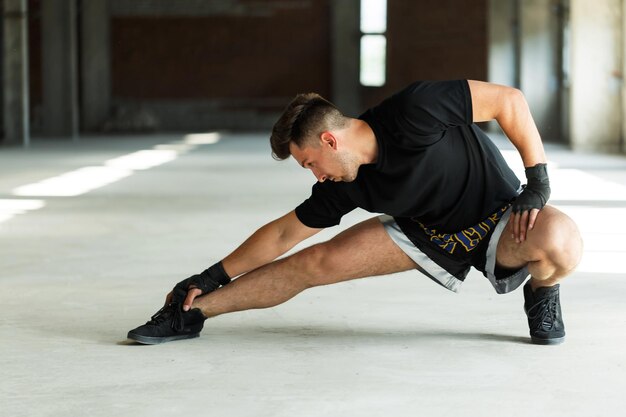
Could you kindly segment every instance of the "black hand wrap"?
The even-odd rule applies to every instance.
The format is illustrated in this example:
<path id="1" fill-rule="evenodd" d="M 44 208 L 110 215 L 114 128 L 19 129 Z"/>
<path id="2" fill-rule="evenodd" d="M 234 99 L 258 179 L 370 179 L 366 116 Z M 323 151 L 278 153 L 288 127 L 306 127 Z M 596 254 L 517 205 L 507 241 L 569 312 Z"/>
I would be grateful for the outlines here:
<path id="1" fill-rule="evenodd" d="M 172 301 L 175 302 L 182 303 L 186 298 L 188 290 L 195 288 L 201 289 L 203 295 L 204 294 L 211 292 L 223 285 L 228 284 L 231 280 L 230 278 L 223 268 L 222 262 L 218 262 L 199 274 L 194 275 L 178 283 L 174 288 Z"/>
<path id="2" fill-rule="evenodd" d="M 535 209 L 540 209 L 544 207 L 548 200 L 551 192 L 547 170 L 547 164 L 541 163 L 525 169 L 525 173 L 528 181 L 522 192 L 512 203 L 512 209 L 513 213 L 518 213 Z"/>

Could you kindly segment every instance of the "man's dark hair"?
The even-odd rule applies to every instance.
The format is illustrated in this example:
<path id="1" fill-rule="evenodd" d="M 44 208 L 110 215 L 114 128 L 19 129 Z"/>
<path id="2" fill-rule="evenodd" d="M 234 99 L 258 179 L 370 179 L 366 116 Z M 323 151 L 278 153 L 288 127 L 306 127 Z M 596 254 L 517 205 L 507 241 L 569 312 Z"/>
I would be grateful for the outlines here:
<path id="1" fill-rule="evenodd" d="M 316 93 L 308 93 L 297 95 L 288 105 L 274 126 L 270 139 L 273 157 L 278 160 L 287 159 L 290 155 L 289 143 L 293 142 L 300 148 L 307 142 L 319 137 L 322 132 L 333 129 L 339 129 L 346 126 L 348 119 L 331 103 Z"/>

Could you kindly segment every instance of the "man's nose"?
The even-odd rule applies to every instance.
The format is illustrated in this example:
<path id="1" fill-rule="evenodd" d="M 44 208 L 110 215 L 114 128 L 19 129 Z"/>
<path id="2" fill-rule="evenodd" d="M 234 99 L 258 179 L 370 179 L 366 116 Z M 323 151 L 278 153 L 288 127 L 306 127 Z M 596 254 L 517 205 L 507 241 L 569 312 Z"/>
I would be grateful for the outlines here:
<path id="1" fill-rule="evenodd" d="M 323 174 L 316 170 L 312 170 L 314 175 L 318 181 L 319 182 L 324 182 L 327 178 L 327 176 Z"/>

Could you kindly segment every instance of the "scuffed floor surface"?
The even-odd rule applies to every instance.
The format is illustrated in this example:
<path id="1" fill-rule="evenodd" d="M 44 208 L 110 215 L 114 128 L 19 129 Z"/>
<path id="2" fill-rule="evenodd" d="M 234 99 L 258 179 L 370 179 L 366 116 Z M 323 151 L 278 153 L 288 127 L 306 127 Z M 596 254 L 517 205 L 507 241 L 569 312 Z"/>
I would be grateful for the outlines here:
<path id="1" fill-rule="evenodd" d="M 415 271 L 311 289 L 278 308 L 231 314 L 208 320 L 199 339 L 154 346 L 132 345 L 125 340 L 127 331 L 146 321 L 160 307 L 171 285 L 222 258 L 258 227 L 296 207 L 308 194 L 315 178 L 292 161 L 278 162 L 271 159 L 267 135 L 167 135 L 87 138 L 78 143 L 39 140 L 28 150 L 0 147 L 0 417 L 75 416 L 222 416 L 226 417 L 415 416 L 502 416 L 593 417 L 621 416 L 626 405 L 626 266 L 626 157 L 576 154 L 558 147 L 548 147 L 553 193 L 551 202 L 575 218 L 585 238 L 585 255 L 578 271 L 563 283 L 561 295 L 568 336 L 562 346 L 537 346 L 529 344 L 521 291 L 497 296 L 482 275 L 473 271 L 459 294 L 449 293 Z M 327 239 L 340 230 L 372 215 L 358 210 L 345 218 L 340 227 L 325 231 L 306 244 Z M 520 164 L 512 148 L 499 138 L 498 142 L 512 163 Z"/>

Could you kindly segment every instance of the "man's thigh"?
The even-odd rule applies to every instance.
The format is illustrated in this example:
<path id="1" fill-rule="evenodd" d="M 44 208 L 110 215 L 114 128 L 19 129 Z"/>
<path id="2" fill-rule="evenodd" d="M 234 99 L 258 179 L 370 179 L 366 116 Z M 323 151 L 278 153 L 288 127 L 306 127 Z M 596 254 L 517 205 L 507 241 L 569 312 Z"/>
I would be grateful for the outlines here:
<path id="1" fill-rule="evenodd" d="M 328 241 L 311 247 L 301 252 L 302 257 L 310 256 L 317 263 L 313 267 L 319 271 L 311 277 L 313 285 L 323 285 L 363 277 L 389 274 L 417 268 L 416 264 L 399 248 L 389 236 L 384 227 L 378 218 L 373 218 L 357 224 L 340 233 Z"/>

